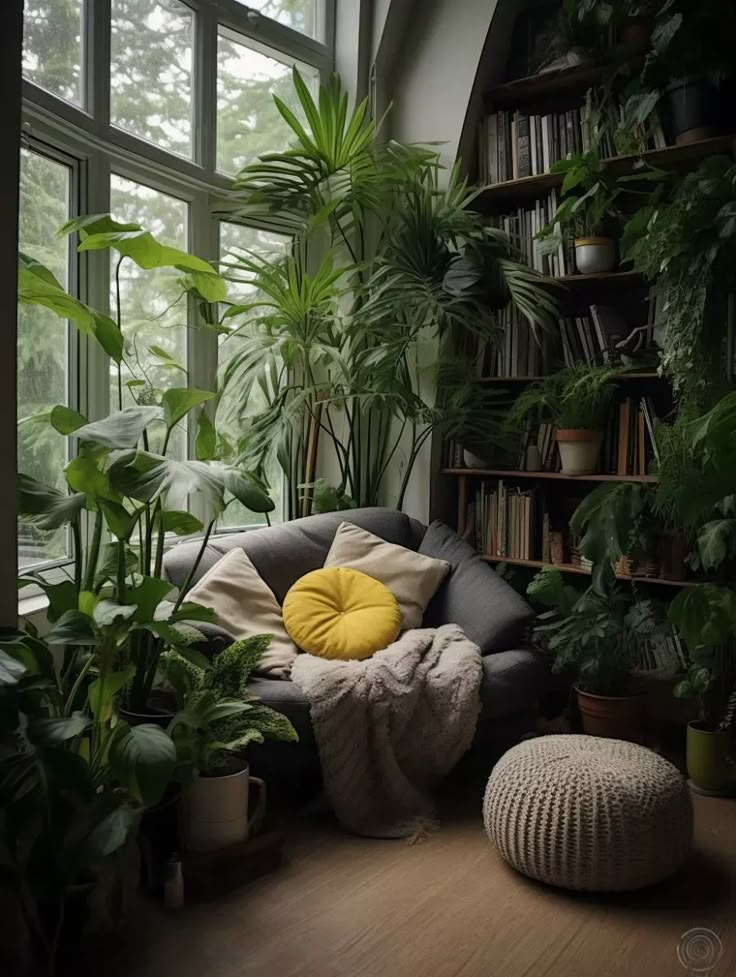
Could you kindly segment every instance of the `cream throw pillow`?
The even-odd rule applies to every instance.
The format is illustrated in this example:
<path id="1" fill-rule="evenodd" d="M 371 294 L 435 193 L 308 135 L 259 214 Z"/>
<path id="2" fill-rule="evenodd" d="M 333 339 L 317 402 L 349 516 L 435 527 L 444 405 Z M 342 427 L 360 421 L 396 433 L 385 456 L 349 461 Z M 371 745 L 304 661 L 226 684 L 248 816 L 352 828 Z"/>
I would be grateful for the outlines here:
<path id="1" fill-rule="evenodd" d="M 272 678 L 288 678 L 292 664 L 298 653 L 284 627 L 281 608 L 273 593 L 260 576 L 254 565 L 241 549 L 235 548 L 222 557 L 187 594 L 187 598 L 215 611 L 217 624 L 238 639 L 260 634 L 272 634 L 272 640 L 255 673 Z"/>
<path id="2" fill-rule="evenodd" d="M 347 567 L 361 571 L 384 584 L 397 600 L 401 613 L 401 630 L 420 627 L 424 612 L 429 602 L 451 569 L 450 563 L 425 556 L 401 546 L 384 541 L 379 537 L 348 522 L 342 522 L 339 527 L 325 562 L 324 567 Z"/>

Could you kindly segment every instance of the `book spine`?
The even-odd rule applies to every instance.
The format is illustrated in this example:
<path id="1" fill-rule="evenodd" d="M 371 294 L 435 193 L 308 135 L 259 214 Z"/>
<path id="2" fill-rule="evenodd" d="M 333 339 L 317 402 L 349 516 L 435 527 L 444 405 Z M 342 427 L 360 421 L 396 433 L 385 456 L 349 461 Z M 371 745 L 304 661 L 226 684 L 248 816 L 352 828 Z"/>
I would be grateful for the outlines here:
<path id="1" fill-rule="evenodd" d="M 517 118 L 518 146 L 518 171 L 520 179 L 531 175 L 531 158 L 529 120 L 529 116 L 520 113 Z"/>
<path id="2" fill-rule="evenodd" d="M 507 139 L 507 113 L 503 110 L 498 113 L 497 119 L 498 131 L 498 154 L 499 182 L 505 182 L 509 179 L 508 172 Z"/>
<path id="3" fill-rule="evenodd" d="M 496 113 L 487 118 L 487 145 L 488 167 L 488 177 L 491 184 L 495 184 L 499 182 L 498 134 L 498 114 Z"/>
<path id="4" fill-rule="evenodd" d="M 512 179 L 515 180 L 519 178 L 519 153 L 518 130 L 518 113 L 515 113 L 511 123 L 511 147 L 512 169 Z"/>

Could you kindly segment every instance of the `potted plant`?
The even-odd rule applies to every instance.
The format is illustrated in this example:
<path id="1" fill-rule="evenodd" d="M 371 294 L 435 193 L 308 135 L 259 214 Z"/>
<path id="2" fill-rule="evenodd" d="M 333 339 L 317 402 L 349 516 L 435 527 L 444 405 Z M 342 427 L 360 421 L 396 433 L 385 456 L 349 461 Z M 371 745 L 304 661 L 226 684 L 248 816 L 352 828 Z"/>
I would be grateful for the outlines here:
<path id="1" fill-rule="evenodd" d="M 267 512 L 275 508 L 261 481 L 241 465 L 226 462 L 218 456 L 216 431 L 203 407 L 216 393 L 187 387 L 154 388 L 137 366 L 137 351 L 127 349 L 123 339 L 120 294 L 116 322 L 65 293 L 48 269 L 29 256 L 20 256 L 19 301 L 48 307 L 96 339 L 117 366 L 117 410 L 93 422 L 62 404 L 52 409 L 44 422 L 69 441 L 69 462 L 64 471 L 67 492 L 42 484 L 22 473 L 18 479 L 18 517 L 42 530 L 69 526 L 74 544 L 74 568 L 71 580 L 51 585 L 38 573 L 20 579 L 43 588 L 49 599 L 48 617 L 65 651 L 63 674 L 66 682 L 75 682 L 86 646 L 98 648 L 87 664 L 114 686 L 120 713 L 128 722 L 157 722 L 163 726 L 172 718 L 153 701 L 160 656 L 165 647 L 187 647 L 204 637 L 196 625 L 214 621 L 212 612 L 184 599 L 220 513 L 235 499 L 251 511 Z M 168 267 L 182 274 L 181 285 L 201 302 L 225 298 L 224 282 L 209 263 L 159 243 L 138 225 L 119 225 L 108 215 L 93 215 L 69 222 L 60 233 L 79 233 L 81 251 L 110 250 L 146 269 Z M 198 560 L 178 594 L 162 574 L 166 537 L 192 535 L 203 533 Z M 196 458 L 188 461 L 172 457 L 172 435 L 188 419 L 197 425 Z M 185 510 L 192 496 L 199 497 L 204 522 Z M 82 546 L 84 522 L 88 523 L 88 545 Z M 114 627 L 108 646 L 101 639 Z M 133 379 L 123 383 L 123 368 Z"/>
<path id="2" fill-rule="evenodd" d="M 546 566 L 532 581 L 527 590 L 529 597 L 553 611 L 552 618 L 543 614 L 535 631 L 554 658 L 554 671 L 570 671 L 576 678 L 575 689 L 584 732 L 588 734 L 640 742 L 644 740 L 645 697 L 636 687 L 633 675 L 636 664 L 635 652 L 636 640 L 655 634 L 657 624 L 651 605 L 634 599 L 621 589 L 613 588 L 603 594 L 592 587 L 581 594 L 576 588 L 565 584 L 559 569 Z"/>
<path id="3" fill-rule="evenodd" d="M 651 486 L 632 482 L 602 484 L 584 498 L 570 520 L 570 527 L 581 553 L 593 563 L 593 585 L 602 592 L 611 585 L 618 571 L 630 574 L 655 575 L 652 568 L 656 521 L 654 514 L 655 493 Z"/>
<path id="4" fill-rule="evenodd" d="M 605 18 L 599 17 L 600 5 L 586 0 L 562 0 L 562 3 L 545 29 L 541 32 L 537 46 L 541 51 L 539 73 L 557 71 L 592 62 L 602 51 L 605 46 Z"/>
<path id="5" fill-rule="evenodd" d="M 559 371 L 526 388 L 515 401 L 508 415 L 508 426 L 520 431 L 528 420 L 547 421 L 555 424 L 562 471 L 566 475 L 590 474 L 596 470 L 604 430 L 609 417 L 615 395 L 613 380 L 619 371 L 612 369 L 580 365 Z"/>
<path id="6" fill-rule="evenodd" d="M 84 925 L 91 918 L 91 894 L 107 892 L 108 916 L 113 920 L 119 915 L 122 886 L 123 850 L 134 839 L 142 811 L 158 802 L 175 771 L 176 753 L 172 739 L 156 725 L 129 726 L 114 715 L 113 702 L 117 682 L 98 668 L 118 636 L 115 622 L 101 626 L 97 636 L 87 633 L 76 679 L 69 686 L 50 649 L 72 623 L 69 616 L 64 624 L 54 624 L 44 641 L 31 630 L 0 635 L 0 843 L 0 887 L 18 911 L 8 928 L 6 941 L 17 946 L 18 972 L 53 974 L 60 962 L 72 963 L 71 954 L 77 955 Z M 112 893 L 117 893 L 114 905 L 109 903 Z M 98 908 L 106 901 L 96 897 Z"/>
<path id="7" fill-rule="evenodd" d="M 170 732 L 177 749 L 179 774 L 184 783 L 181 805 L 181 826 L 185 848 L 195 852 L 208 852 L 246 841 L 253 825 L 262 819 L 265 803 L 265 786 L 261 780 L 251 777 L 245 751 L 250 743 L 262 743 L 267 739 L 296 742 L 298 737 L 290 721 L 283 715 L 259 702 L 257 695 L 248 690 L 249 678 L 272 638 L 270 634 L 240 640 L 219 653 L 206 667 L 198 667 L 175 652 L 166 655 L 165 674 L 176 693 L 180 708 L 170 726 Z M 254 813 L 249 816 L 249 786 L 258 786 L 259 800 Z"/>
<path id="8" fill-rule="evenodd" d="M 723 4 L 716 0 L 704 0 L 700 3 L 690 3 L 685 0 L 666 0 L 658 5 L 652 33 L 652 48 L 644 64 L 642 78 L 648 86 L 661 92 L 669 108 L 670 126 L 676 144 L 685 144 L 715 135 L 719 119 L 719 87 L 723 79 L 733 75 L 733 38 L 736 31 L 736 12 L 731 4 Z"/>
<path id="9" fill-rule="evenodd" d="M 729 293 L 736 289 L 736 168 L 729 157 L 712 155 L 694 171 L 676 179 L 658 181 L 647 205 L 639 209 L 625 224 L 621 242 L 622 259 L 657 286 L 667 311 L 662 332 L 662 367 L 672 380 L 676 392 L 689 391 L 689 401 L 706 406 L 721 375 L 721 343 Z"/>
<path id="10" fill-rule="evenodd" d="M 730 758 L 734 720 L 736 716 L 736 594 L 731 588 L 707 584 L 690 588 L 680 593 L 671 606 L 670 617 L 690 651 L 692 663 L 685 677 L 675 688 L 674 693 L 677 698 L 696 700 L 698 705 L 698 718 L 687 725 L 687 768 L 692 786 L 700 792 L 717 795 L 730 794 L 736 787 L 736 768 Z"/>
<path id="11" fill-rule="evenodd" d="M 562 200 L 553 218 L 537 235 L 542 254 L 556 253 L 564 239 L 570 238 L 574 240 L 576 269 L 582 274 L 601 274 L 614 271 L 617 261 L 616 243 L 613 234 L 621 219 L 616 204 L 620 189 L 604 168 L 596 149 L 555 162 L 549 172 L 563 176 L 561 192 Z"/>

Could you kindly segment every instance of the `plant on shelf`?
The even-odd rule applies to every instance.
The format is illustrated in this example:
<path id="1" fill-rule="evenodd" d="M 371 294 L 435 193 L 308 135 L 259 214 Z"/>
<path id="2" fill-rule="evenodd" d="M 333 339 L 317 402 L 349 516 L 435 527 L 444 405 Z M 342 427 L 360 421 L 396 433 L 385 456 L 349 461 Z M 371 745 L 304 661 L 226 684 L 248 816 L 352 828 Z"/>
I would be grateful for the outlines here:
<path id="1" fill-rule="evenodd" d="M 582 592 L 567 583 L 557 568 L 546 567 L 530 582 L 527 593 L 531 600 L 552 611 L 541 615 L 535 632 L 554 659 L 554 670 L 573 673 L 576 677 L 577 699 L 586 733 L 641 742 L 643 735 L 643 697 L 636 693 L 634 674 L 638 660 L 637 641 L 650 638 L 659 627 L 655 610 L 650 602 L 638 601 L 622 588 L 610 588 L 604 594 L 592 587 Z"/>
<path id="2" fill-rule="evenodd" d="M 622 256 L 633 268 L 658 286 L 668 311 L 664 327 L 662 365 L 678 393 L 687 392 L 687 398 L 702 406 L 708 406 L 707 399 L 717 390 L 721 367 L 721 346 L 729 294 L 736 289 L 736 167 L 731 159 L 723 156 L 711 156 L 693 172 L 674 182 L 668 193 L 657 187 L 650 202 L 627 221 L 622 239 Z"/>
<path id="3" fill-rule="evenodd" d="M 30 632 L 4 632 L 0 638 L 0 889 L 18 911 L 7 918 L 6 950 L 16 955 L 19 973 L 26 964 L 29 972 L 53 974 L 66 953 L 77 952 L 82 926 L 89 916 L 89 898 L 94 890 L 114 892 L 122 886 L 125 848 L 135 835 L 142 810 L 158 802 L 175 771 L 175 746 L 164 730 L 154 725 L 127 726 L 114 713 L 115 682 L 98 673 L 84 688 L 78 680 L 69 690 L 58 672 L 49 644 L 64 637 L 57 626 L 44 641 Z M 84 643 L 86 661 L 97 657 L 91 628 Z"/>
<path id="4" fill-rule="evenodd" d="M 526 388 L 515 401 L 508 415 L 507 426 L 513 430 L 521 430 L 530 422 L 548 421 L 555 425 L 563 473 L 571 475 L 589 474 L 595 471 L 605 428 L 615 396 L 614 380 L 619 371 L 607 368 L 578 365 L 561 370 Z"/>
<path id="5" fill-rule="evenodd" d="M 562 200 L 552 219 L 537 235 L 540 251 L 545 254 L 556 253 L 564 240 L 574 240 L 577 270 L 583 274 L 597 274 L 610 272 L 616 267 L 616 251 L 615 234 L 622 220 L 616 203 L 621 191 L 605 168 L 596 149 L 557 161 L 551 168 L 551 173 L 561 175 L 563 179 L 561 190 Z"/>
<path id="6" fill-rule="evenodd" d="M 477 334 L 483 343 L 497 340 L 497 312 L 511 302 L 538 329 L 553 321 L 557 307 L 549 281 L 524 265 L 503 233 L 489 227 L 471 205 L 478 192 L 460 179 L 457 165 L 443 180 L 438 155 L 432 148 L 379 143 L 364 101 L 350 112 L 347 93 L 334 77 L 315 100 L 295 68 L 293 81 L 304 122 L 276 98 L 276 104 L 293 134 L 294 147 L 282 153 L 271 154 L 246 167 L 234 181 L 231 210 L 267 226 L 277 221 L 294 235 L 293 252 L 275 261 L 243 254 L 226 258 L 225 273 L 254 288 L 253 303 L 228 307 L 218 325 L 234 348 L 221 377 L 223 389 L 231 392 L 243 426 L 242 458 L 260 472 L 275 454 L 287 477 L 290 514 L 303 511 L 298 486 L 325 479 L 324 464 L 340 471 L 334 497 L 353 499 L 357 505 L 373 505 L 387 497 L 401 507 L 417 455 L 433 433 L 463 422 L 464 405 L 475 409 L 477 384 L 466 373 L 441 386 L 436 379 L 446 368 L 447 337 L 462 330 Z M 250 393 L 257 386 L 265 393 L 267 407 L 253 415 L 248 406 Z M 387 483 L 397 471 L 395 488 Z"/>
<path id="7" fill-rule="evenodd" d="M 203 532 L 200 560 L 219 515 L 233 498 L 252 511 L 267 513 L 274 507 L 261 482 L 245 468 L 215 459 L 214 431 L 203 406 L 215 393 L 186 387 L 154 388 L 137 369 L 137 352 L 126 350 L 119 290 L 116 322 L 82 304 L 64 291 L 46 268 L 25 256 L 21 258 L 19 301 L 48 307 L 97 340 L 116 363 L 118 410 L 94 422 L 61 404 L 42 421 L 69 440 L 70 461 L 64 470 L 65 489 L 41 484 L 23 473 L 18 476 L 19 518 L 44 531 L 69 526 L 74 544 L 73 572 L 67 580 L 49 584 L 40 573 L 23 576 L 20 583 L 40 585 L 49 599 L 50 640 L 65 647 L 61 676 L 67 687 L 76 685 L 83 702 L 87 678 L 98 679 L 135 714 L 157 713 L 150 708 L 161 650 L 170 645 L 187 647 L 203 637 L 196 624 L 213 620 L 210 610 L 185 601 L 187 586 L 197 568 L 169 603 L 174 586 L 161 576 L 166 534 L 185 535 Z M 120 225 L 104 214 L 69 222 L 62 233 L 80 232 L 80 251 L 113 250 L 145 269 L 169 267 L 184 275 L 181 287 L 192 290 L 200 300 L 213 301 L 225 296 L 224 283 L 208 263 L 162 245 L 136 225 Z M 197 459 L 181 460 L 171 451 L 173 435 L 198 410 Z M 200 500 L 203 522 L 185 510 L 191 498 Z M 132 376 L 125 386 L 122 369 Z"/>
<path id="8" fill-rule="evenodd" d="M 185 843 L 192 851 L 210 851 L 246 840 L 253 820 L 248 812 L 250 774 L 245 752 L 250 743 L 263 743 L 266 739 L 290 742 L 298 741 L 296 731 L 286 716 L 260 703 L 257 695 L 247 689 L 250 677 L 271 640 L 271 635 L 261 635 L 237 641 L 200 667 L 175 652 L 166 653 L 164 665 L 166 679 L 175 691 L 179 709 L 170 726 L 170 733 L 176 745 L 180 778 L 185 784 L 182 800 L 182 827 Z M 210 820 L 213 809 L 219 812 L 218 821 Z"/>
<path id="9" fill-rule="evenodd" d="M 538 73 L 559 70 L 593 62 L 595 58 L 599 57 L 605 45 L 604 30 L 595 5 L 585 0 L 562 0 L 561 5 L 539 38 L 538 45 L 542 53 Z"/>
<path id="10" fill-rule="evenodd" d="M 595 488 L 578 506 L 570 521 L 570 528 L 577 541 L 579 551 L 593 563 L 593 586 L 603 594 L 611 586 L 624 561 L 625 572 L 646 574 L 655 550 L 656 524 L 654 513 L 655 494 L 652 487 L 634 482 L 604 484 Z"/>

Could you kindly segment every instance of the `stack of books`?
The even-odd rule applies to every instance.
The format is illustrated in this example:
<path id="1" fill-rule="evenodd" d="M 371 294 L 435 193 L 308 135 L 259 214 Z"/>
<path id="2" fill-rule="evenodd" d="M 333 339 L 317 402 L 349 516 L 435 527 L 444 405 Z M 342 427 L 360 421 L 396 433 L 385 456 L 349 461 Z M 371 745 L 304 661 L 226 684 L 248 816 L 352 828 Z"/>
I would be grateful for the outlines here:
<path id="1" fill-rule="evenodd" d="M 649 474 L 655 457 L 654 443 L 654 427 L 657 418 L 652 398 L 648 396 L 639 399 L 628 397 L 622 400 L 610 421 L 605 436 L 601 454 L 601 467 L 603 472 L 624 476 L 640 476 Z"/>
<path id="2" fill-rule="evenodd" d="M 611 306 L 592 304 L 589 315 L 559 319 L 562 353 L 565 365 L 571 367 L 580 363 L 591 365 L 603 365 L 611 362 L 611 353 L 617 344 L 627 338 L 632 330 L 619 310 Z"/>
<path id="3" fill-rule="evenodd" d="M 560 277 L 575 272 L 574 249 L 572 242 L 566 244 L 561 241 L 555 253 L 548 255 L 542 254 L 536 236 L 552 219 L 557 210 L 560 199 L 557 189 L 553 189 L 546 197 L 517 208 L 508 214 L 488 219 L 489 223 L 501 230 L 508 236 L 511 243 L 521 255 L 527 265 L 540 273 L 552 277 Z"/>
<path id="4" fill-rule="evenodd" d="M 505 111 L 494 112 L 482 119 L 479 129 L 479 163 L 481 180 L 493 184 L 549 172 L 552 164 L 568 155 L 583 152 L 590 148 L 589 128 L 584 120 L 585 108 L 579 107 L 567 111 L 542 115 Z"/>
<path id="5" fill-rule="evenodd" d="M 686 670 L 689 666 L 690 662 L 679 637 L 670 627 L 666 632 L 656 634 L 646 639 L 641 638 L 637 639 L 633 653 L 633 658 L 637 663 L 637 670 L 641 672 L 655 672 L 665 676 L 673 676 Z"/>
<path id="6" fill-rule="evenodd" d="M 473 527 L 475 546 L 480 553 L 491 556 L 523 560 L 543 559 L 544 546 L 543 537 L 549 533 L 548 518 L 543 509 L 542 500 L 538 489 L 523 489 L 509 485 L 502 480 L 481 482 L 469 507 L 467 524 Z"/>

